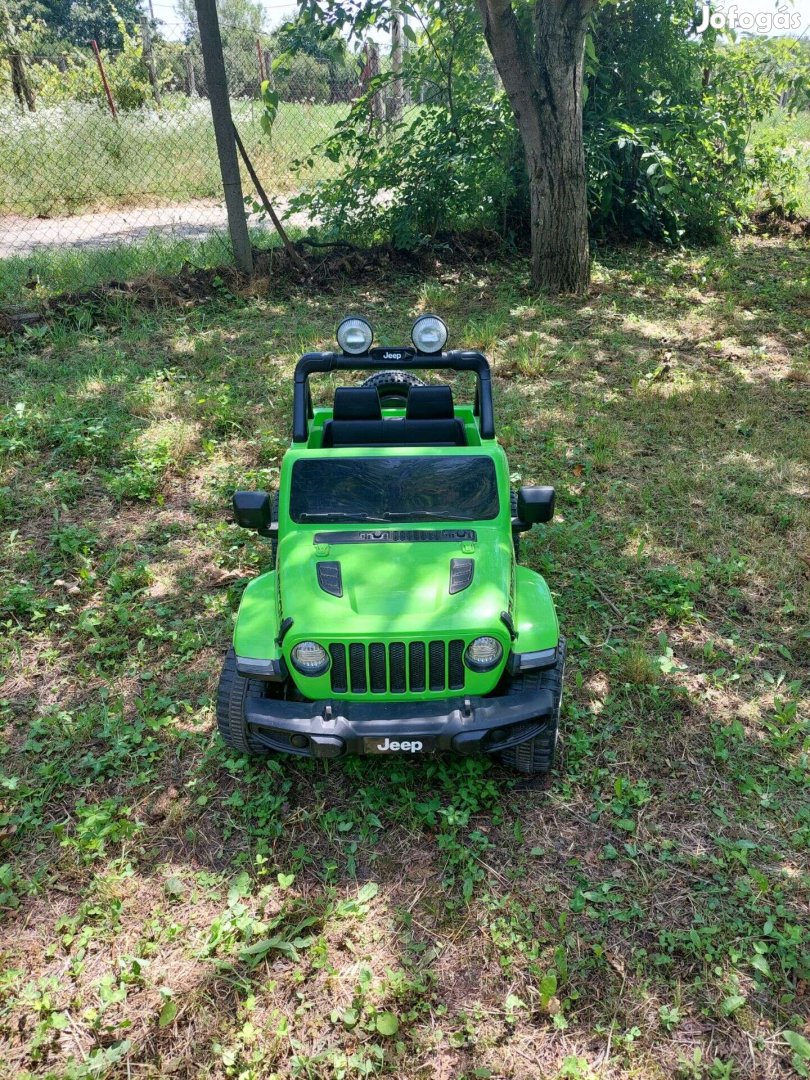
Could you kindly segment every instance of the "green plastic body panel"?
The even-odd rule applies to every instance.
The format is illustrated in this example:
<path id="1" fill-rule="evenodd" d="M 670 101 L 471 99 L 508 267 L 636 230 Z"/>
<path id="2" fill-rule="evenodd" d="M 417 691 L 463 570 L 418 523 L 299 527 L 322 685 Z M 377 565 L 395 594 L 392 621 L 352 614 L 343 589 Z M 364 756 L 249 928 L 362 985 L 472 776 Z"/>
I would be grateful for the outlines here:
<path id="1" fill-rule="evenodd" d="M 248 584 L 242 596 L 234 632 L 234 650 L 238 656 L 256 659 L 278 659 L 282 653 L 276 642 L 280 626 L 276 570 L 261 574 Z"/>
<path id="2" fill-rule="evenodd" d="M 514 650 L 522 652 L 534 652 L 555 648 L 559 639 L 559 627 L 555 609 L 549 588 L 544 578 L 528 568 L 518 565 L 516 571 L 515 622 L 517 634 Z"/>
<path id="3" fill-rule="evenodd" d="M 323 424 L 332 411 L 316 408 L 307 444 L 294 444 L 284 455 L 280 477 L 278 569 L 253 580 L 244 592 L 235 627 L 234 646 L 237 656 L 273 660 L 282 655 L 299 690 L 306 698 L 375 701 L 429 700 L 450 697 L 452 690 L 393 693 L 387 685 L 385 693 L 334 693 L 329 672 L 313 678 L 296 672 L 289 656 L 296 643 L 312 639 L 328 649 L 332 643 L 349 643 L 461 641 L 466 645 L 481 634 L 496 637 L 503 647 L 503 660 L 494 670 L 481 674 L 465 668 L 464 694 L 483 695 L 493 691 L 503 672 L 511 648 L 525 653 L 555 647 L 558 640 L 558 626 L 551 595 L 543 578 L 527 568 L 516 566 L 512 541 L 509 470 L 504 449 L 494 440 L 480 440 L 472 408 L 461 406 L 455 412 L 464 421 L 470 445 L 463 447 L 366 447 L 321 450 Z M 490 457 L 495 465 L 501 508 L 496 519 L 470 522 L 395 523 L 396 530 L 471 529 L 477 533 L 477 542 L 453 542 L 314 544 L 314 536 L 364 528 L 344 524 L 297 524 L 290 519 L 288 507 L 293 468 L 297 460 L 327 455 L 336 458 L 469 455 Z M 323 591 L 317 582 L 316 563 L 323 560 L 340 561 L 344 594 L 338 598 Z M 453 595 L 449 593 L 450 559 L 471 557 L 476 564 L 470 587 Z M 500 614 L 509 612 L 518 633 L 513 643 Z M 282 620 L 293 619 L 280 649 L 276 642 Z M 385 415 L 401 415 L 402 410 L 385 410 Z"/>

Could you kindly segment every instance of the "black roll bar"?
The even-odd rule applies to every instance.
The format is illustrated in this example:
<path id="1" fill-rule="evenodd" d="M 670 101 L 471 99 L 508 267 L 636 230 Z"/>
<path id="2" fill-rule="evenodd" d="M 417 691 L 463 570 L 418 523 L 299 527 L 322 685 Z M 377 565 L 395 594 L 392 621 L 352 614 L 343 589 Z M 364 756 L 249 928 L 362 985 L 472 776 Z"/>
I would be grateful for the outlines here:
<path id="1" fill-rule="evenodd" d="M 405 370 L 448 369 L 458 371 L 473 371 L 476 375 L 475 412 L 478 416 L 481 439 L 491 439 L 495 436 L 490 367 L 486 357 L 478 351 L 456 350 L 436 355 L 417 354 L 411 349 L 395 349 L 375 348 L 370 353 L 358 356 L 334 352 L 319 352 L 307 353 L 299 359 L 295 369 L 293 413 L 293 442 L 306 442 L 308 437 L 308 422 L 311 415 L 311 397 L 308 380 L 311 374 L 356 370 Z M 390 354 L 402 354 L 395 360 Z"/>

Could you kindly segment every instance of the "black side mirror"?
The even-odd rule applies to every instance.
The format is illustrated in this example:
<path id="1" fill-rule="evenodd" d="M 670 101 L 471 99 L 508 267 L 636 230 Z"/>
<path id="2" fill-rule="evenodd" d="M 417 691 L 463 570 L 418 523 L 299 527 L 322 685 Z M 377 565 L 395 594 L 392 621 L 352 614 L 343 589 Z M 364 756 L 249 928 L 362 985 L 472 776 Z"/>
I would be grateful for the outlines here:
<path id="1" fill-rule="evenodd" d="M 520 488 L 518 494 L 517 509 L 518 517 L 521 521 L 529 524 L 546 523 L 552 520 L 554 514 L 555 498 L 555 489 L 551 487 L 533 487 L 525 486 Z"/>
<path id="2" fill-rule="evenodd" d="M 272 519 L 271 499 L 269 494 L 263 491 L 235 491 L 233 498 L 233 506 L 235 522 L 241 527 L 257 531 L 261 535 L 270 535 Z"/>

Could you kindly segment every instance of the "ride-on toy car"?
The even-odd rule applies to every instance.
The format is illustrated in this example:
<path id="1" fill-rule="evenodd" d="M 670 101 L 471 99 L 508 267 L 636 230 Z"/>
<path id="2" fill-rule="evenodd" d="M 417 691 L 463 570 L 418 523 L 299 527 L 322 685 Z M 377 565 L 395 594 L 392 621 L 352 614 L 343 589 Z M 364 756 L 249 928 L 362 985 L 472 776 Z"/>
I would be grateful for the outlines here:
<path id="1" fill-rule="evenodd" d="M 373 331 L 366 319 L 350 316 L 337 327 L 340 352 L 308 353 L 294 370 L 293 442 L 283 459 L 278 493 L 236 491 L 233 501 L 236 523 L 270 539 L 274 568 L 252 580 L 245 590 L 219 684 L 216 710 L 219 729 L 228 746 L 250 753 L 282 752 L 334 759 L 345 754 L 416 755 L 438 752 L 497 754 L 504 764 L 526 773 L 548 772 L 555 756 L 566 652 L 548 586 L 541 576 L 517 563 L 519 533 L 553 517 L 554 488 L 533 486 L 511 492 L 506 454 L 495 438 L 490 370 L 486 357 L 475 351 L 443 351 L 448 331 L 440 318 L 424 315 L 413 324 L 413 347 L 372 347 Z M 313 408 L 309 379 L 314 373 L 374 371 L 361 385 L 337 388 L 332 408 Z M 455 405 L 450 385 L 427 384 L 411 373 L 435 369 L 475 373 L 475 402 Z"/>

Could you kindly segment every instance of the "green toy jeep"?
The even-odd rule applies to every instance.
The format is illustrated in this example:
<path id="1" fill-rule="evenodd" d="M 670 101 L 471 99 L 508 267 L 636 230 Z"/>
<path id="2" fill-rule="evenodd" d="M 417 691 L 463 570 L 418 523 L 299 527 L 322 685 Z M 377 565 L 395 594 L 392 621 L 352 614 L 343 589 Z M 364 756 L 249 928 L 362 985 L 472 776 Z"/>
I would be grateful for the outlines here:
<path id="1" fill-rule="evenodd" d="M 308 353 L 298 361 L 294 379 L 293 441 L 282 462 L 279 493 L 237 491 L 233 500 L 236 523 L 270 539 L 274 566 L 246 586 L 219 685 L 216 718 L 226 744 L 249 753 L 283 752 L 318 758 L 338 758 L 345 754 L 412 755 L 440 752 L 497 754 L 503 763 L 528 774 L 550 770 L 557 740 L 566 650 L 548 587 L 542 576 L 517 563 L 519 533 L 553 517 L 554 488 L 533 486 L 511 492 L 506 454 L 495 438 L 490 371 L 486 357 L 475 351 L 443 351 L 448 332 L 441 319 L 425 314 L 413 324 L 413 347 L 372 347 L 373 331 L 366 319 L 350 316 L 337 328 L 340 352 Z M 336 389 L 332 408 L 313 408 L 309 379 L 314 373 L 374 371 L 361 385 Z M 433 369 L 474 373 L 477 387 L 473 404 L 454 404 L 451 386 L 427 384 L 411 373 Z"/>

